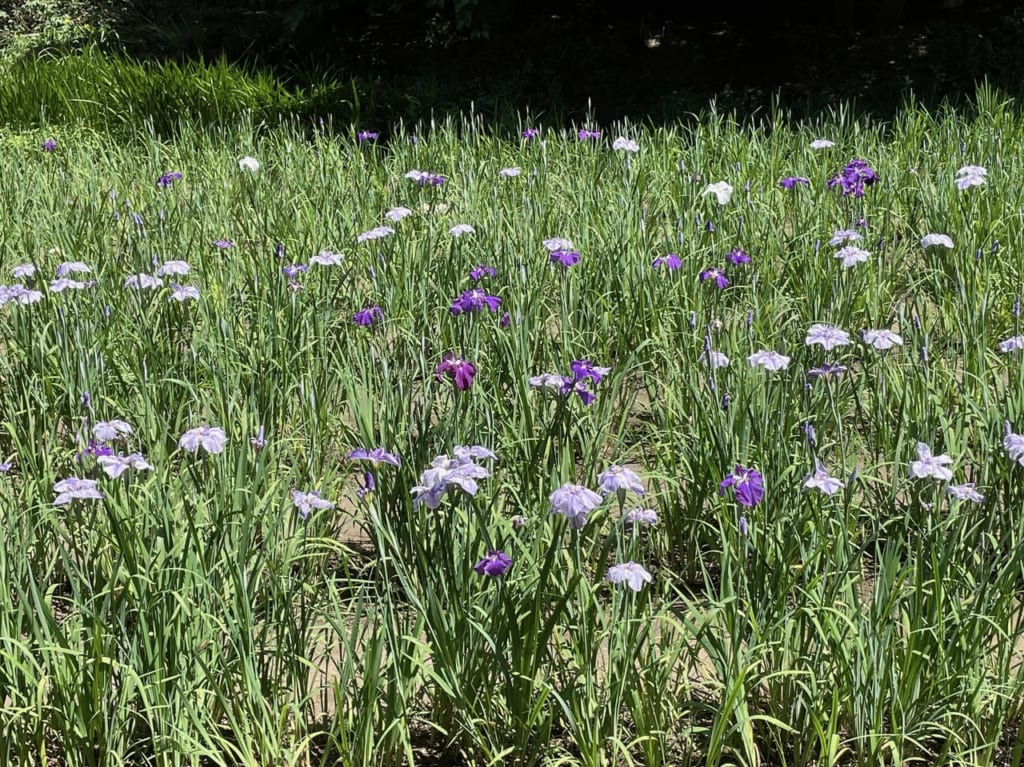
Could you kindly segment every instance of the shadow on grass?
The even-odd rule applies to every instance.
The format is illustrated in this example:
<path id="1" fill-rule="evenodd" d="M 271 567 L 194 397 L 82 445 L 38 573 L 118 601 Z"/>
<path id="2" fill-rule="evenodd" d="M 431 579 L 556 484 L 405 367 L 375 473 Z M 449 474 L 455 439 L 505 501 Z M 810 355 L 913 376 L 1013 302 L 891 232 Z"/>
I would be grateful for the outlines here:
<path id="1" fill-rule="evenodd" d="M 660 125 L 704 112 L 710 102 L 743 120 L 785 111 L 794 119 L 812 119 L 845 103 L 858 115 L 887 119 L 897 114 L 912 91 L 917 104 L 932 111 L 945 104 L 967 109 L 981 79 L 1007 98 L 1018 95 L 1024 75 L 1024 11 L 1014 3 L 989 0 L 935 13 L 910 23 L 858 28 L 811 23 L 795 17 L 701 18 L 651 2 L 632 13 L 582 2 L 560 13 L 524 7 L 486 40 L 457 30 L 434 14 L 326 16 L 312 30 L 295 27 L 282 36 L 278 18 L 254 12 L 247 16 L 222 5 L 198 15 L 192 2 L 158 13 L 142 4 L 106 7 L 115 42 L 83 56 L 21 60 L 0 88 L 0 108 L 10 126 L 77 120 L 109 130 L 150 117 L 158 134 L 172 131 L 181 118 L 217 123 L 236 119 L 238 112 L 251 109 L 257 121 L 275 122 L 281 115 L 387 131 L 403 120 L 406 125 L 472 110 L 496 131 L 512 132 L 524 112 L 551 128 L 590 120 L 600 125 L 624 118 Z"/>

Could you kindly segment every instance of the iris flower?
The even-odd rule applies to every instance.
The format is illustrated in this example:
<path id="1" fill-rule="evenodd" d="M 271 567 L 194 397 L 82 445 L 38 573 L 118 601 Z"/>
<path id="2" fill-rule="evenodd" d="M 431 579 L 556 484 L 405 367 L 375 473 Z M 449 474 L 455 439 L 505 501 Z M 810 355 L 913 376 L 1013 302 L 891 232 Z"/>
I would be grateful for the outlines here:
<path id="1" fill-rule="evenodd" d="M 816 467 L 814 472 L 805 476 L 803 487 L 810 489 L 816 489 L 829 496 L 836 494 L 844 487 L 844 483 L 840 480 L 830 475 L 820 461 L 816 461 Z"/>
<path id="2" fill-rule="evenodd" d="M 721 181 L 706 186 L 702 192 L 702 197 L 712 193 L 720 205 L 726 205 L 730 200 L 733 192 L 733 188 L 727 181 Z"/>
<path id="3" fill-rule="evenodd" d="M 633 561 L 614 565 L 608 569 L 606 576 L 607 581 L 614 584 L 624 584 L 635 592 L 640 592 L 644 585 L 652 582 L 653 577 L 643 566 Z"/>
<path id="4" fill-rule="evenodd" d="M 862 335 L 864 343 L 873 347 L 878 350 L 887 350 L 895 346 L 902 346 L 903 340 L 899 334 L 887 329 L 879 329 L 877 330 L 865 330 Z"/>
<path id="5" fill-rule="evenodd" d="M 55 482 L 53 489 L 56 496 L 54 502 L 55 506 L 65 505 L 74 500 L 102 500 L 106 496 L 98 489 L 96 480 L 72 477 Z"/>
<path id="6" fill-rule="evenodd" d="M 313 509 L 324 510 L 335 509 L 335 504 L 322 498 L 319 491 L 315 491 L 305 492 L 293 489 L 291 495 L 293 503 L 298 510 L 299 517 L 304 520 L 308 518 Z"/>
<path id="7" fill-rule="evenodd" d="M 760 350 L 748 356 L 748 362 L 751 367 L 759 366 L 771 371 L 778 371 L 786 368 L 790 362 L 790 357 L 781 354 L 772 350 Z"/>
<path id="8" fill-rule="evenodd" d="M 567 483 L 550 494 L 551 514 L 565 516 L 573 527 L 578 529 L 584 526 L 587 520 L 587 516 L 602 503 L 602 497 L 597 493 L 584 486 L 572 483 Z"/>
<path id="9" fill-rule="evenodd" d="M 467 360 L 456 357 L 451 353 L 447 353 L 435 369 L 435 375 L 438 381 L 442 380 L 443 376 L 447 376 L 452 379 L 458 391 L 464 391 L 470 388 L 477 370 L 474 364 Z"/>
<path id="10" fill-rule="evenodd" d="M 822 346 L 827 352 L 834 348 L 844 346 L 850 344 L 850 339 L 849 334 L 837 327 L 829 324 L 816 323 L 809 328 L 805 339 L 805 345 L 809 346 L 817 344 Z"/>
<path id="11" fill-rule="evenodd" d="M 752 507 L 758 504 L 763 498 L 765 490 L 762 476 L 756 469 L 750 468 L 737 464 L 732 473 L 726 476 L 721 482 L 719 488 L 719 495 L 724 494 L 727 489 L 731 487 L 738 502 L 743 506 Z"/>
<path id="12" fill-rule="evenodd" d="M 953 477 L 952 471 L 947 467 L 953 463 L 953 459 L 945 454 L 934 456 L 929 446 L 922 442 L 917 442 L 918 460 L 911 462 L 910 467 L 911 476 L 917 478 L 931 478 L 941 481 L 950 481 Z"/>
<path id="13" fill-rule="evenodd" d="M 510 557 L 503 551 L 491 550 L 486 556 L 475 564 L 473 569 L 476 573 L 490 577 L 499 577 L 505 574 L 513 562 Z"/>
<path id="14" fill-rule="evenodd" d="M 222 428 L 203 425 L 186 431 L 179 440 L 179 447 L 189 452 L 195 453 L 202 449 L 211 454 L 218 454 L 222 452 L 227 440 L 226 434 Z"/>

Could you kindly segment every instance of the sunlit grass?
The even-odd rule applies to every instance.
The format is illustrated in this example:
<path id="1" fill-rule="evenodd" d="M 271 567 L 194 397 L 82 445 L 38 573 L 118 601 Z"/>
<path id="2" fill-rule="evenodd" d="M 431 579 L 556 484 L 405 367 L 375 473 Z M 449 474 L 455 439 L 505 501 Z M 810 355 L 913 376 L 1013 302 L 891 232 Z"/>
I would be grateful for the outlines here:
<path id="1" fill-rule="evenodd" d="M 357 132 L 239 113 L 254 95 L 242 91 L 208 128 L 205 101 L 176 123 L 174 139 L 136 124 L 156 101 L 129 114 L 107 107 L 117 133 L 63 126 L 5 134 L 0 144 L 0 265 L 4 280 L 43 292 L 37 304 L 10 300 L 0 309 L 2 409 L 0 504 L 6 542 L 0 549 L 2 747 L 15 764 L 412 764 L 430 754 L 448 763 L 495 764 L 1020 764 L 1022 470 L 1003 449 L 1006 420 L 1020 433 L 1024 416 L 1020 352 L 1001 353 L 1000 343 L 1021 333 L 1015 305 L 1023 284 L 1020 175 L 1024 125 L 1013 107 L 983 89 L 971 116 L 910 110 L 890 125 L 867 124 L 840 110 L 814 125 L 743 125 L 712 110 L 688 127 L 603 126 L 599 141 L 545 129 L 535 138 L 487 133 L 475 117 L 397 129 L 360 143 Z M 412 500 L 432 459 L 475 444 L 492 450 L 474 496 L 453 488 L 433 510 Z M 577 529 L 552 512 L 551 493 L 570 481 L 594 490 L 609 465 L 627 465 L 642 476 L 647 495 L 607 496 Z M 107 446 L 153 465 L 110 478 L 87 448 L 97 421 L 126 420 L 133 433 Z M 881 179 L 858 199 L 825 186 L 854 156 L 869 162 Z M 580 359 L 609 370 L 585 384 L 585 397 L 528 382 L 544 373 L 567 376 Z M 910 477 L 919 441 L 953 458 L 951 483 Z M 765 499 L 747 509 L 719 484 L 742 465 L 763 476 Z M 93 478 L 104 497 L 55 506 L 54 484 L 65 477 Z M 191 266 L 152 291 L 123 287 L 124 281 L 176 259 Z M 610 566 L 632 560 L 654 576 L 638 593 L 605 580 Z M 224 429 L 223 452 L 189 452 L 179 438 L 201 425 Z M 829 239 L 853 228 L 870 258 L 845 269 Z M 0 97 L 21 115 L 63 86 L 41 83 Z M 451 304 L 473 286 L 501 299 L 496 311 L 451 313 Z M 816 322 L 846 330 L 851 343 L 828 351 L 804 342 Z M 447 354 L 472 363 L 476 374 L 464 391 L 436 370 Z M 89 81 L 126 101 L 141 98 L 127 71 Z M 92 269 L 66 277 L 97 284 L 50 292 L 58 265 L 78 260 Z M 818 462 L 844 486 L 832 497 L 802 486 Z M 513 561 L 502 577 L 478 575 L 473 564 L 500 549 Z M 881 351 L 861 341 L 863 329 L 895 330 L 903 344 Z M 954 173 L 967 164 L 987 167 L 986 184 L 959 191 Z M 568 237 L 579 263 L 553 263 L 544 240 Z M 358 447 L 393 451 L 402 465 L 348 460 Z M 747 363 L 761 349 L 790 357 L 775 373 Z M 944 488 L 973 481 L 985 502 L 956 501 Z M 300 516 L 291 491 L 317 492 L 324 505 Z M 623 524 L 637 506 L 657 511 L 656 527 Z M 920 246 L 929 232 L 949 234 L 954 248 Z M 723 204 L 705 189 L 724 179 L 734 190 Z M 698 277 L 713 266 L 726 271 L 728 288 Z M 827 362 L 847 368 L 839 377 L 806 375 Z M 174 301 L 174 283 L 198 288 L 199 298 Z M 417 185 L 411 170 L 440 174 L 445 183 Z M 610 149 L 617 136 L 635 139 L 638 153 Z M 36 277 L 15 281 L 10 270 L 29 262 Z M 384 225 L 395 233 L 361 241 L 358 235 Z M 726 354 L 729 366 L 709 369 L 708 353 Z M 811 182 L 786 191 L 778 181 L 792 175 Z M 751 264 L 729 263 L 734 247 L 749 253 Z M 484 264 L 495 271 L 474 283 L 468 272 Z M 59 61 L 23 76 L 49 78 Z M 378 305 L 367 327 L 353 315 Z M 651 264 L 672 252 L 680 268 Z"/>

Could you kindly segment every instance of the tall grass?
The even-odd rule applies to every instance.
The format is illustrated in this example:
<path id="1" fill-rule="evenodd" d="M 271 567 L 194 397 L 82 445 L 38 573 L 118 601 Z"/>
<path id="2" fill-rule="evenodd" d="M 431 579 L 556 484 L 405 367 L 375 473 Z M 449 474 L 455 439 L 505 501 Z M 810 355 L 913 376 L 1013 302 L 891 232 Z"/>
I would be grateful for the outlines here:
<path id="1" fill-rule="evenodd" d="M 688 127 L 607 126 L 599 142 L 549 130 L 532 139 L 488 133 L 475 116 L 401 129 L 375 141 L 302 123 L 266 125 L 234 103 L 176 102 L 193 117 L 220 116 L 205 130 L 181 121 L 172 140 L 154 128 L 122 132 L 158 102 L 133 85 L 131 69 L 91 79 L 87 88 L 40 80 L 65 65 L 54 60 L 20 72 L 27 96 L 4 79 L 0 102 L 15 123 L 38 109 L 38 93 L 62 94 L 45 111 L 83 110 L 120 133 L 55 126 L 56 150 L 40 148 L 50 131 L 8 132 L 0 143 L 0 269 L 33 263 L 42 300 L 0 308 L 3 458 L 0 641 L 0 747 L 11 763 L 215 765 L 468 763 L 473 764 L 1021 764 L 1021 469 L 1003 451 L 1004 421 L 1020 432 L 1024 409 L 1020 353 L 999 353 L 998 343 L 1021 333 L 1014 305 L 1022 286 L 1019 179 L 1024 125 L 1012 105 L 981 89 L 972 116 L 909 109 L 891 125 L 866 124 L 841 110 L 812 125 L 749 125 L 713 111 Z M 434 510 L 412 499 L 431 460 L 472 444 L 494 450 L 472 493 L 452 488 Z M 578 528 L 552 512 L 551 494 L 567 482 L 594 488 L 610 465 L 630 466 L 644 478 L 645 496 L 609 494 Z M 104 473 L 93 427 L 116 418 L 130 422 L 132 434 L 105 443 L 118 454 L 141 453 L 153 469 Z M 528 383 L 531 376 L 568 373 L 579 359 L 610 370 L 589 385 L 594 401 Z M 881 179 L 859 200 L 825 186 L 854 155 L 869 160 Z M 952 483 L 909 477 L 919 441 L 954 458 Z M 740 464 L 764 476 L 765 499 L 747 509 L 719 485 Z M 69 476 L 95 479 L 105 498 L 55 505 L 54 483 Z M 176 259 L 192 267 L 153 291 L 122 287 L 125 279 Z M 871 258 L 844 270 L 827 240 L 853 227 Z M 453 315 L 450 304 L 474 284 L 502 300 L 499 311 Z M 224 429 L 224 451 L 190 453 L 179 438 L 201 424 Z M 828 352 L 804 342 L 812 323 L 831 323 L 851 333 L 851 343 Z M 58 264 L 85 261 L 96 284 L 52 292 Z M 636 592 L 605 580 L 611 566 L 633 561 L 654 576 Z M 436 369 L 449 352 L 477 367 L 465 391 Z M 845 486 L 831 497 L 803 487 L 817 460 Z M 581 260 L 569 268 L 550 262 L 544 239 L 569 237 Z M 904 344 L 881 352 L 859 341 L 861 329 L 895 329 Z M 787 369 L 771 373 L 746 362 L 760 348 L 791 356 Z M 988 168 L 986 185 L 958 191 L 954 172 L 969 163 Z M 500 549 L 513 563 L 499 578 L 477 574 L 473 564 Z M 394 451 L 401 466 L 349 460 L 358 447 Z M 334 505 L 301 516 L 291 493 L 314 491 Z M 974 481 L 985 502 L 956 501 L 945 486 Z M 625 523 L 636 506 L 657 510 L 657 526 Z M 717 265 L 732 281 L 723 291 L 697 275 Z M 725 205 L 703 190 L 723 178 L 735 189 Z M 927 232 L 950 234 L 954 249 L 921 247 Z M 108 87 L 124 103 L 116 113 L 89 94 Z M 173 281 L 199 288 L 199 299 L 172 301 Z M 807 378 L 823 362 L 847 366 L 840 377 Z M 438 187 L 405 178 L 412 169 L 445 175 Z M 375 304 L 383 316 L 365 328 L 352 315 Z M 610 149 L 619 134 L 637 140 L 637 154 Z M 309 264 L 322 251 L 341 253 L 340 266 Z M 804 175 L 811 185 L 781 190 L 780 178 Z M 732 247 L 750 253 L 750 265 L 728 264 Z M 730 365 L 711 370 L 706 352 L 727 354 Z M 395 233 L 375 240 L 358 236 L 384 224 Z M 482 263 L 496 272 L 474 283 L 467 274 Z M 396 223 L 383 215 L 399 204 L 412 213 Z M 238 167 L 244 154 L 259 159 L 257 172 Z M 678 253 L 679 270 L 651 262 Z M 835 148 L 811 150 L 813 138 L 833 139 Z M 182 89 L 203 87 L 182 69 Z"/>

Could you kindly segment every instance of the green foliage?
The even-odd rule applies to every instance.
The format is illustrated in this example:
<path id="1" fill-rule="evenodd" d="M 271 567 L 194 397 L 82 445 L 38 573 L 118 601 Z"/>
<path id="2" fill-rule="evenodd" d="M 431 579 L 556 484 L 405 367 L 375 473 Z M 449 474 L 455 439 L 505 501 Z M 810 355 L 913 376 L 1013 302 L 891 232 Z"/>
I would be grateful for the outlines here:
<path id="1" fill-rule="evenodd" d="M 270 122 L 292 95 L 221 62 L 177 72 L 128 63 L 123 73 L 85 58 L 20 62 L 16 78 L 66 122 L 6 128 L 0 139 L 0 270 L 33 263 L 39 302 L 0 306 L 0 459 L 13 464 L 0 473 L 0 690 L 0 752 L 17 765 L 387 765 L 424 763 L 554 765 L 954 765 L 1022 762 L 1021 582 L 1024 577 L 1023 469 L 1003 450 L 1004 421 L 1024 425 L 1024 378 L 1019 355 L 998 353 L 998 342 L 1022 332 L 1012 308 L 1022 285 L 1022 118 L 995 91 L 981 88 L 972 111 L 931 114 L 910 105 L 891 125 L 857 120 L 844 108 L 814 123 L 742 123 L 711 108 L 685 127 L 605 126 L 600 142 L 547 128 L 534 140 L 486 131 L 478 115 L 408 126 L 360 143 L 356 127 Z M 477 443 L 498 453 L 475 495 L 452 490 L 435 511 L 412 503 L 414 485 L 436 456 Z M 646 496 L 607 496 L 579 530 L 551 512 L 550 493 L 568 481 L 592 487 L 609 464 L 631 465 L 644 476 Z M 134 428 L 113 450 L 143 453 L 153 469 L 109 477 L 84 450 L 96 421 L 117 418 Z M 975 481 L 986 502 L 955 501 L 939 482 L 908 477 L 917 440 L 954 457 L 954 482 Z M 591 405 L 528 381 L 580 358 L 610 368 Z M 882 178 L 862 200 L 842 198 L 825 184 L 854 154 L 869 161 Z M 756 509 L 741 508 L 718 484 L 737 462 L 760 469 L 768 492 Z M 864 216 L 871 261 L 843 270 L 825 242 Z M 96 478 L 106 498 L 54 506 L 54 482 L 69 475 Z M 502 313 L 453 316 L 450 302 L 473 284 L 502 298 Z M 753 256 L 721 292 L 697 276 L 736 246 Z M 479 372 L 466 392 L 434 374 L 446 351 L 472 359 Z M 178 438 L 201 423 L 226 430 L 223 453 L 193 455 Z M 612 563 L 639 561 L 654 575 L 638 594 L 605 581 Z M 804 343 L 808 326 L 820 321 L 848 329 L 854 342 L 827 352 Z M 152 291 L 124 287 L 126 276 L 154 273 L 154 259 L 191 265 Z M 582 257 L 570 270 L 551 264 L 543 239 L 569 236 Z M 817 458 L 846 486 L 832 497 L 802 487 Z M 882 353 L 855 341 L 859 328 L 892 328 L 905 344 Z M 31 125 L 33 99 L 0 82 L 3 109 Z M 472 563 L 497 548 L 514 560 L 502 579 L 477 575 Z M 771 375 L 746 363 L 757 348 L 784 350 L 791 365 Z M 352 462 L 348 451 L 382 446 L 401 455 L 401 467 Z M 317 490 L 337 507 L 299 516 L 290 491 Z M 83 261 L 93 270 L 60 292 L 50 279 L 63 261 Z M 960 192 L 952 181 L 957 167 L 986 164 L 987 184 Z M 626 526 L 623 516 L 637 504 L 658 509 L 657 527 Z M 844 376 L 808 382 L 807 371 L 827 360 L 848 366 Z M 379 325 L 356 326 L 353 313 L 371 304 L 384 308 Z M 97 103 L 103 91 L 133 106 L 119 118 Z M 444 174 L 445 184 L 420 186 L 405 175 L 415 169 Z M 920 247 L 928 231 L 951 234 L 953 250 Z M 199 299 L 173 301 L 171 279 L 198 287 Z M 735 189 L 721 205 L 704 188 L 725 178 Z M 708 346 L 732 359 L 713 371 L 702 356 Z M 153 129 L 166 98 L 182 115 Z M 681 255 L 679 271 L 651 266 L 669 251 Z M 611 150 L 618 135 L 637 140 L 637 154 Z M 497 272 L 476 284 L 467 272 L 483 262 Z M 778 188 L 787 175 L 808 176 L 811 187 Z M 146 85 L 158 72 L 172 86 L 165 97 Z M 374 470 L 375 492 L 356 493 L 366 468 Z M 309 263 L 326 250 L 342 255 L 338 266 Z M 399 222 L 383 215 L 398 204 L 412 212 Z M 395 230 L 383 238 L 358 236 L 384 224 Z M 836 147 L 809 149 L 822 136 Z"/>
<path id="2" fill-rule="evenodd" d="M 133 133 L 138 125 L 147 121 L 159 135 L 172 135 L 183 125 L 200 124 L 213 127 L 237 123 L 243 116 L 258 123 L 277 123 L 284 119 L 351 119 L 352 84 L 323 79 L 310 89 L 284 86 L 280 80 L 264 72 L 227 62 L 223 57 L 210 62 L 138 61 L 100 55 L 95 50 L 75 55 L 45 55 L 19 58 L 8 63 L 4 78 L 0 78 L 0 106 L 8 126 L 16 128 L 42 124 L 84 124 L 96 130 Z"/>

